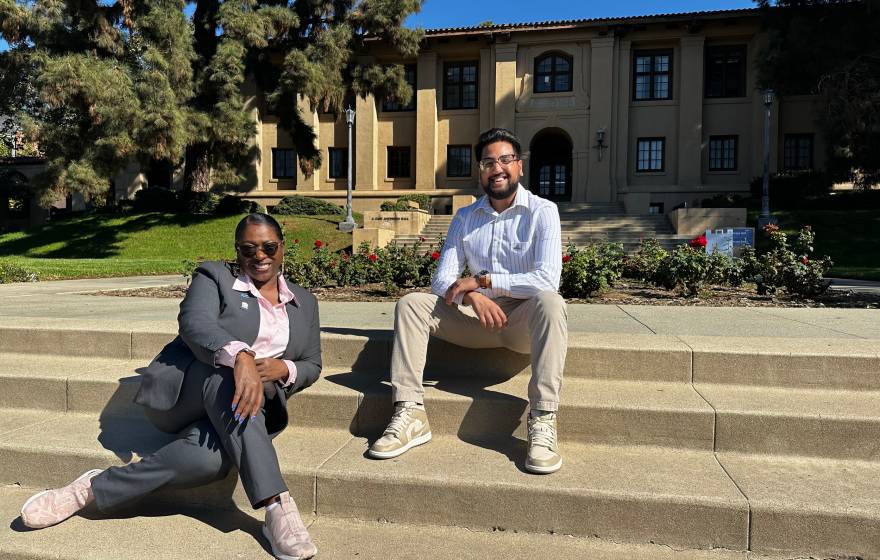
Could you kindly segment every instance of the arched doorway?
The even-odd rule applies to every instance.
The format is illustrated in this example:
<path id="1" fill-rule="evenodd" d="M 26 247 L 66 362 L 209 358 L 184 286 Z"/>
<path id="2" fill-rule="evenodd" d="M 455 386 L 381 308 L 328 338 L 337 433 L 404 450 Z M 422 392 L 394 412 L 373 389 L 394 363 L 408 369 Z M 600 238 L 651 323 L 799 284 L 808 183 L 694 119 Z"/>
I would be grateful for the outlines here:
<path id="1" fill-rule="evenodd" d="M 529 187 L 532 192 L 544 198 L 555 201 L 570 201 L 572 192 L 572 144 L 566 133 L 559 129 L 545 129 L 537 134 L 532 140 L 530 146 L 530 180 Z"/>

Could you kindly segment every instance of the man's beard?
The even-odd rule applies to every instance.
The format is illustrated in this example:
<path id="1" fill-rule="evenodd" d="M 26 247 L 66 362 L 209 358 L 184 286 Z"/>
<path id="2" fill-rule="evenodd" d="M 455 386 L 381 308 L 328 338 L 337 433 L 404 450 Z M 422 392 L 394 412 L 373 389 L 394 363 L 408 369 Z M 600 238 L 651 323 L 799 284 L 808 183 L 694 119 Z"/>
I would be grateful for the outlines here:
<path id="1" fill-rule="evenodd" d="M 508 174 L 508 187 L 503 191 L 496 191 L 492 190 L 488 183 L 483 188 L 484 192 L 492 199 L 501 200 L 506 199 L 512 195 L 518 188 L 518 181 L 512 181 Z"/>

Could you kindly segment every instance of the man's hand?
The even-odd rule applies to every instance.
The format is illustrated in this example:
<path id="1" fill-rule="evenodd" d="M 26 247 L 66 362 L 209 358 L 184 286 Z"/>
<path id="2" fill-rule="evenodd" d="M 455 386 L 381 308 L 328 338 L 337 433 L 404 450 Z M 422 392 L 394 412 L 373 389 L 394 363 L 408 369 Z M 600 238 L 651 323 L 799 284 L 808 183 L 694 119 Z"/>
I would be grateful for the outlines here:
<path id="1" fill-rule="evenodd" d="M 234 368 L 235 393 L 232 402 L 232 409 L 235 413 L 236 418 L 240 423 L 256 416 L 263 404 L 264 399 L 262 382 L 255 363 L 254 357 L 245 352 L 240 352 L 236 357 Z"/>
<path id="2" fill-rule="evenodd" d="M 505 313 L 495 301 L 480 293 L 472 291 L 466 294 L 463 301 L 471 305 L 480 320 L 483 327 L 490 329 L 501 329 L 507 326 L 507 317 Z"/>
<path id="3" fill-rule="evenodd" d="M 282 380 L 286 380 L 289 376 L 289 371 L 285 362 L 282 360 L 274 358 L 263 358 L 255 360 L 256 368 L 262 382 L 272 382 Z"/>
<path id="4" fill-rule="evenodd" d="M 446 293 L 445 300 L 448 305 L 452 305 L 459 294 L 472 292 L 479 289 L 479 284 L 475 277 L 466 277 L 464 278 L 460 278 L 453 283 L 448 289 Z"/>

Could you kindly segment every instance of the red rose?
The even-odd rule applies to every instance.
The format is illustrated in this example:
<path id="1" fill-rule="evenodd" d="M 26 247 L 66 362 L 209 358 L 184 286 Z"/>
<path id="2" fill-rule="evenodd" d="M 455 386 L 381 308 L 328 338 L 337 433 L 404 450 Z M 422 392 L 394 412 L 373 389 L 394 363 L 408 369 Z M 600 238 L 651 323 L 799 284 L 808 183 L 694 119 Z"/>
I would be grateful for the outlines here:
<path id="1" fill-rule="evenodd" d="M 441 255 L 439 252 L 435 251 L 431 253 L 431 256 L 432 260 L 436 260 L 435 261 L 439 259 Z"/>
<path id="2" fill-rule="evenodd" d="M 423 236 L 419 236 L 419 241 L 421 242 L 425 242 L 426 240 L 427 239 Z"/>
<path id="3" fill-rule="evenodd" d="M 319 248 L 323 246 L 323 244 L 321 240 L 316 240 L 314 244 L 315 247 L 318 248 Z"/>
<path id="4" fill-rule="evenodd" d="M 689 242 L 690 246 L 694 248 L 705 248 L 707 244 L 707 240 L 705 235 L 700 235 Z"/>
<path id="5" fill-rule="evenodd" d="M 803 256 L 801 259 L 801 263 L 805 265 L 809 264 L 809 260 L 807 256 Z"/>
<path id="6" fill-rule="evenodd" d="M 370 254 L 368 257 L 370 261 L 375 262 L 376 262 L 378 258 L 377 255 L 373 254 Z"/>
<path id="7" fill-rule="evenodd" d="M 562 256 L 562 262 L 565 263 L 569 262 L 571 260 L 571 256 L 567 254 Z"/>
<path id="8" fill-rule="evenodd" d="M 297 244 L 299 243 L 299 239 L 297 237 L 295 240 L 294 238 L 294 243 Z"/>
<path id="9" fill-rule="evenodd" d="M 349 255 L 346 253 L 344 253 L 342 257 L 343 260 L 347 262 L 348 260 L 349 262 Z"/>

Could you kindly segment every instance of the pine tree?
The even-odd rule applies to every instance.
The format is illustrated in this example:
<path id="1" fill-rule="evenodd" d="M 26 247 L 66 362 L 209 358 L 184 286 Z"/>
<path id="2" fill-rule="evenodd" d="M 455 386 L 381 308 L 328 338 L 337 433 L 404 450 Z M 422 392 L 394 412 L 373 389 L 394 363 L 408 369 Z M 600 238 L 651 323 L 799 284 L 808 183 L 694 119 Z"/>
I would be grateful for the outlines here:
<path id="1" fill-rule="evenodd" d="M 90 197 L 106 194 L 112 176 L 133 161 L 145 169 L 162 164 L 176 166 L 185 162 L 185 186 L 195 190 L 238 187 L 247 181 L 257 155 L 253 140 L 257 128 L 250 112 L 255 103 L 264 103 L 294 141 L 302 170 L 308 175 L 321 164 L 314 131 L 297 109 L 298 96 L 305 96 L 313 106 L 340 113 L 346 96 L 374 94 L 407 103 L 413 93 L 399 65 L 386 66 L 368 57 L 367 42 L 380 39 L 404 58 L 416 57 L 423 32 L 403 27 L 404 18 L 420 9 L 422 0 L 269 0 L 197 0 L 191 21 L 184 15 L 184 0 L 119 0 L 112 4 L 90 0 L 0 0 L 0 35 L 10 43 L 10 50 L 0 54 L 0 114 L 12 115 L 27 137 L 37 142 L 47 160 L 47 169 L 33 183 L 47 201 L 76 191 Z M 244 94 L 254 89 L 258 96 Z"/>

